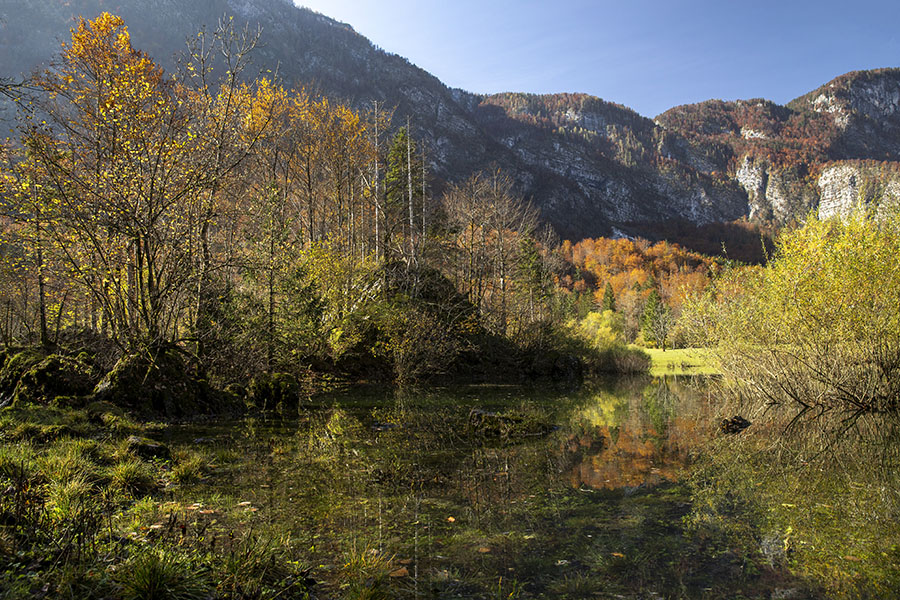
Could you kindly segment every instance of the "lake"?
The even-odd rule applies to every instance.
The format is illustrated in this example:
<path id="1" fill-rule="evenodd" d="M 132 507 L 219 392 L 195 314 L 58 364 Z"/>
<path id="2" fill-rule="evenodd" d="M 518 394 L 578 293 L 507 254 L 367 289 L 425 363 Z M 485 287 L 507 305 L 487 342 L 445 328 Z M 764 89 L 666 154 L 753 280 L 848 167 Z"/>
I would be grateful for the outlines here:
<path id="1" fill-rule="evenodd" d="M 209 462 L 201 481 L 169 488 L 159 513 L 187 524 L 180 534 L 197 544 L 226 545 L 237 527 L 258 531 L 259 543 L 284 545 L 304 566 L 315 598 L 701 598 L 762 597 L 793 592 L 787 577 L 769 567 L 759 556 L 747 556 L 689 527 L 693 499 L 687 480 L 705 439 L 718 434 L 712 404 L 702 379 L 641 377 L 593 383 L 574 391 L 531 387 L 473 386 L 442 390 L 390 390 L 366 388 L 309 398 L 296 414 L 167 428 L 169 445 L 201 447 Z M 219 518 L 225 510 L 240 518 Z"/>

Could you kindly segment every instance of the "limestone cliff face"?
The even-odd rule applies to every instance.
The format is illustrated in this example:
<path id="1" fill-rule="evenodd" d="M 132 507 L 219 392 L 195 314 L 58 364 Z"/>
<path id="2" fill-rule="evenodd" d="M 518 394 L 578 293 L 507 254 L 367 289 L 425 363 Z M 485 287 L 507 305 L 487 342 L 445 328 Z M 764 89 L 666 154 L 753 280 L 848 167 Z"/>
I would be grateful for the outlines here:
<path id="1" fill-rule="evenodd" d="M 714 101 L 674 108 L 656 118 L 659 123 L 687 139 L 695 155 L 701 156 L 735 180 L 746 193 L 749 217 L 781 223 L 801 219 L 818 206 L 820 215 L 840 214 L 848 210 L 860 193 L 858 181 L 869 181 L 867 190 L 882 193 L 893 188 L 888 184 L 900 161 L 900 69 L 883 70 L 847 73 L 783 107 L 764 100 L 728 102 Z M 700 167 L 702 163 L 695 160 L 692 165 Z"/>
<path id="2" fill-rule="evenodd" d="M 735 173 L 735 178 L 747 194 L 749 205 L 749 216 L 751 220 L 773 220 L 777 222 L 786 222 L 795 218 L 802 218 L 818 204 L 818 196 L 805 179 L 800 177 L 792 168 L 776 167 L 764 159 L 755 158 L 746 154 L 741 160 L 739 167 Z"/>
<path id="3" fill-rule="evenodd" d="M 820 194 L 818 213 L 820 220 L 837 216 L 845 216 L 856 210 L 869 209 L 879 213 L 895 212 L 900 209 L 900 173 L 895 169 L 890 169 L 882 164 L 853 161 L 828 164 L 822 171 L 817 183 Z"/>
<path id="4" fill-rule="evenodd" d="M 837 160 L 856 159 L 871 159 L 893 161 L 900 161 L 900 69 L 877 69 L 879 70 L 853 72 L 843 75 L 792 102 L 788 106 L 796 110 L 810 110 L 829 118 L 837 129 L 837 134 L 831 142 L 829 149 L 829 158 Z"/>
<path id="5" fill-rule="evenodd" d="M 850 86 L 841 86 L 837 83 L 832 83 L 819 90 L 815 97 L 808 100 L 814 110 L 834 115 L 835 121 L 843 128 L 849 127 L 854 116 L 881 119 L 892 116 L 900 110 L 900 90 L 894 77 L 888 76 L 880 76 L 875 78 L 861 79 Z"/>

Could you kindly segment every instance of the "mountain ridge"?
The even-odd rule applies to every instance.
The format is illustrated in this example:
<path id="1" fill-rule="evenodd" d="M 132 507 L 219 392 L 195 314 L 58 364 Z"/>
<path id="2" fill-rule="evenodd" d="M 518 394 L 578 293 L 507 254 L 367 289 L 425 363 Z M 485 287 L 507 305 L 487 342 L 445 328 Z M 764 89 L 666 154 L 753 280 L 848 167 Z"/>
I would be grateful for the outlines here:
<path id="1" fill-rule="evenodd" d="M 283 0 L 203 0 L 187 4 L 170 0 L 26 0 L 22 2 L 0 1 L 7 43 L 0 43 L 0 61 L 26 70 L 59 47 L 47 37 L 64 39 L 73 15 L 92 17 L 104 10 L 120 14 L 129 25 L 135 45 L 170 69 L 174 52 L 203 25 L 210 29 L 223 14 L 232 14 L 237 21 L 262 28 L 263 43 L 255 59 L 259 69 L 276 69 L 287 85 L 298 85 L 348 101 L 357 108 L 370 108 L 375 101 L 395 108 L 396 124 L 411 116 L 413 133 L 425 146 L 436 192 L 446 182 L 459 181 L 480 170 L 497 167 L 507 172 L 562 236 L 573 239 L 613 234 L 643 235 L 659 223 L 681 221 L 697 225 L 746 219 L 783 223 L 800 219 L 823 203 L 833 207 L 857 179 L 836 182 L 833 164 L 851 160 L 900 161 L 900 69 L 890 68 L 844 74 L 783 106 L 767 100 L 710 101 L 674 107 L 651 120 L 620 104 L 581 93 L 539 94 L 476 94 L 452 88 L 403 57 L 382 50 L 347 24 Z M 868 166 L 858 177 L 885 178 L 895 171 Z M 827 186 L 818 181 L 826 169 L 832 169 Z"/>

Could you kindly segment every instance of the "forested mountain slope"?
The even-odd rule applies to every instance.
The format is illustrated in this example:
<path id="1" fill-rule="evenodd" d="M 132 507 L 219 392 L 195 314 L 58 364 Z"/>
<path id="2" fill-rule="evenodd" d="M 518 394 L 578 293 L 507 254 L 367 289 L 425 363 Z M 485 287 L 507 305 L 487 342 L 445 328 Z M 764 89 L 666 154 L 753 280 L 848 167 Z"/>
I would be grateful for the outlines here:
<path id="1" fill-rule="evenodd" d="M 844 210 L 859 197 L 894 192 L 893 162 L 900 156 L 900 71 L 891 69 L 847 74 L 783 107 L 765 100 L 726 102 L 716 100 L 674 108 L 650 121 L 627 108 L 584 94 L 531 95 L 512 93 L 483 96 L 452 89 L 407 60 L 381 50 L 348 26 L 283 0 L 207 0 L 188 2 L 172 0 L 1 0 L 0 61 L 7 77 L 24 73 L 49 61 L 79 14 L 91 18 L 106 10 L 121 15 L 129 26 L 134 44 L 171 70 L 186 39 L 203 27 L 212 28 L 227 14 L 239 23 L 261 28 L 261 46 L 255 53 L 256 71 L 275 71 L 285 84 L 348 100 L 357 108 L 371 108 L 376 102 L 393 110 L 397 128 L 410 117 L 413 133 L 427 151 L 435 191 L 480 170 L 499 168 L 507 172 L 563 237 L 575 239 L 619 233 L 651 235 L 661 223 L 677 221 L 700 225 L 743 218 L 781 223 L 800 218 L 822 203 L 825 214 Z"/>

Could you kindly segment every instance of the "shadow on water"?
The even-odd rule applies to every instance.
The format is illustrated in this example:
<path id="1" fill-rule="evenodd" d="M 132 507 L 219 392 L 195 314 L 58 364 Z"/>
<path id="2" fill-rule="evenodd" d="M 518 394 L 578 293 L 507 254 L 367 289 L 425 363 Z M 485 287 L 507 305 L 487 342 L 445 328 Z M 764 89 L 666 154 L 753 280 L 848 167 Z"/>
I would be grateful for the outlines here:
<path id="1" fill-rule="evenodd" d="M 700 445 L 712 433 L 710 404 L 701 381 L 645 377 L 600 382 L 574 392 L 489 386 L 423 391 L 363 390 L 314 399 L 293 419 L 254 419 L 177 430 L 173 443 L 203 443 L 234 458 L 204 482 L 173 492 L 197 500 L 206 495 L 254 506 L 253 517 L 277 529 L 313 568 L 315 598 L 678 598 L 765 598 L 794 591 L 798 585 L 758 560 L 693 537 L 682 523 L 691 508 L 690 490 L 683 480 Z"/>

